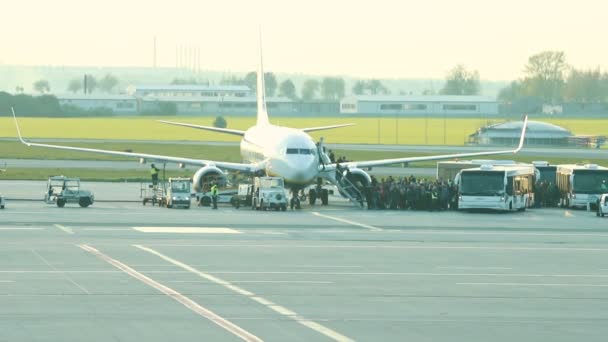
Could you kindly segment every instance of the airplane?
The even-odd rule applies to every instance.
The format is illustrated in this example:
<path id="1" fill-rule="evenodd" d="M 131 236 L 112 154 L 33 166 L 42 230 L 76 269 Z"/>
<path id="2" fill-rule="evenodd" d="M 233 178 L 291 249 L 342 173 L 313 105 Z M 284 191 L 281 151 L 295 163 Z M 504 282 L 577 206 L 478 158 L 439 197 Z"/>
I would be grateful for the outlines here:
<path id="1" fill-rule="evenodd" d="M 364 199 L 363 190 L 371 184 L 371 178 L 366 169 L 378 166 L 425 161 L 505 154 L 515 154 L 523 148 L 528 118 L 525 116 L 518 146 L 515 149 L 477 152 L 359 161 L 353 161 L 338 163 L 331 162 L 324 152 L 322 141 L 317 144 L 308 133 L 316 131 L 326 130 L 349 126 L 353 124 L 342 124 L 298 129 L 274 125 L 270 122 L 266 104 L 262 52 L 260 46 L 260 58 L 257 75 L 257 123 L 245 131 L 160 120 L 161 123 L 234 135 L 241 137 L 240 150 L 243 162 L 239 163 L 130 152 L 126 152 L 29 142 L 23 139 L 14 109 L 11 108 L 19 139 L 24 144 L 31 147 L 40 147 L 137 158 L 142 162 L 176 163 L 182 166 L 187 164 L 202 167 L 193 174 L 193 189 L 198 192 L 203 191 L 203 187 L 212 180 L 220 178 L 225 179 L 227 171 L 239 171 L 246 174 L 276 176 L 283 178 L 286 186 L 295 194 L 309 185 L 316 184 L 318 179 L 325 180 L 337 186 L 340 193 L 354 202 L 359 202 L 362 208 Z"/>

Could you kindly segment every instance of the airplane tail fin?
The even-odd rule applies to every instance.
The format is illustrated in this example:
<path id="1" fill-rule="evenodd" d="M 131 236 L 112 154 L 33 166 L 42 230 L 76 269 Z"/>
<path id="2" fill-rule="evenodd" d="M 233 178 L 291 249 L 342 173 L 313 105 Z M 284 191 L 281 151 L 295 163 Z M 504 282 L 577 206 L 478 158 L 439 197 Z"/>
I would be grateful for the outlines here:
<path id="1" fill-rule="evenodd" d="M 267 110 L 265 92 L 264 72 L 263 67 L 262 42 L 261 29 L 260 32 L 259 42 L 260 46 L 260 59 L 257 74 L 257 125 L 265 125 L 269 124 L 269 120 Z"/>

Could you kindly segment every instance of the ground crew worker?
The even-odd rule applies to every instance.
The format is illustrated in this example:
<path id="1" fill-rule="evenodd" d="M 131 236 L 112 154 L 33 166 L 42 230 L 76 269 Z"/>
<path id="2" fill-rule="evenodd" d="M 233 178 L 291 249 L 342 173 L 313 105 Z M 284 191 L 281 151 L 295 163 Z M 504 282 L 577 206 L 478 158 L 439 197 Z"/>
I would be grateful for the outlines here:
<path id="1" fill-rule="evenodd" d="M 152 182 L 153 186 L 156 186 L 158 183 L 158 177 L 159 169 L 156 168 L 154 164 L 151 164 L 151 170 L 150 170 Z"/>
<path id="2" fill-rule="evenodd" d="M 211 193 L 213 206 L 212 209 L 217 209 L 218 188 L 217 185 L 218 184 L 213 183 L 213 184 L 211 187 Z"/>

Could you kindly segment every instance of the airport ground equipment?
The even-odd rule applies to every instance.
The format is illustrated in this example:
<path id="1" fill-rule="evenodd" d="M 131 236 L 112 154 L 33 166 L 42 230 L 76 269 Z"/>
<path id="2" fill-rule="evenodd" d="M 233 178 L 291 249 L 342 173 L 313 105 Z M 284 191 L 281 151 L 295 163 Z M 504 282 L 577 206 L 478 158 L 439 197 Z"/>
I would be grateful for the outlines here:
<path id="1" fill-rule="evenodd" d="M 3 194 L 0 194 L 0 209 L 4 209 L 6 204 L 5 198 L 1 195 Z"/>
<path id="2" fill-rule="evenodd" d="M 257 210 L 263 210 L 272 209 L 285 211 L 287 207 L 287 200 L 286 191 L 284 187 L 284 180 L 280 177 L 255 177 L 253 182 L 252 203 L 252 209 Z"/>
<path id="3" fill-rule="evenodd" d="M 169 178 L 166 197 L 165 204 L 167 208 L 182 208 L 189 209 L 191 205 L 191 185 L 192 183 L 190 178 Z"/>
<path id="4" fill-rule="evenodd" d="M 60 208 L 64 207 L 66 203 L 77 203 L 82 207 L 87 207 L 94 203 L 94 196 L 90 191 L 80 189 L 80 178 L 71 178 L 63 176 L 53 176 L 48 178 L 47 187 L 45 194 L 44 199 L 47 204 L 55 204 Z"/>
<path id="5" fill-rule="evenodd" d="M 233 203 L 235 195 L 237 194 L 237 190 L 233 189 L 227 189 L 223 190 L 219 190 L 218 195 L 217 204 L 230 204 L 234 205 Z M 211 190 L 203 193 L 199 193 L 196 195 L 196 199 L 199 206 L 208 207 L 212 205 L 212 195 Z"/>
<path id="6" fill-rule="evenodd" d="M 606 193 L 601 195 L 597 202 L 596 214 L 600 217 L 604 217 L 608 212 L 608 193 Z"/>
<path id="7" fill-rule="evenodd" d="M 252 204 L 253 184 L 249 183 L 239 184 L 237 192 L 232 198 L 231 203 L 237 210 L 241 206 L 248 206 Z"/>
<path id="8" fill-rule="evenodd" d="M 166 186 L 165 182 L 158 182 L 156 186 L 151 183 L 140 183 L 140 197 L 144 206 L 148 203 L 150 203 L 154 206 L 155 205 L 163 206 L 166 202 Z"/>
<path id="9" fill-rule="evenodd" d="M 538 171 L 531 165 L 484 165 L 474 168 L 461 170 L 454 180 L 458 185 L 459 191 L 458 210 L 477 209 L 481 209 L 502 210 L 507 211 L 516 210 L 523 211 L 534 205 L 534 186 Z"/>
<path id="10" fill-rule="evenodd" d="M 585 208 L 588 206 L 595 210 L 597 199 L 604 193 L 608 193 L 608 168 L 593 164 L 565 164 L 557 166 L 556 177 L 557 186 L 560 191 L 560 198 L 559 205 L 564 208 L 573 207 Z"/>

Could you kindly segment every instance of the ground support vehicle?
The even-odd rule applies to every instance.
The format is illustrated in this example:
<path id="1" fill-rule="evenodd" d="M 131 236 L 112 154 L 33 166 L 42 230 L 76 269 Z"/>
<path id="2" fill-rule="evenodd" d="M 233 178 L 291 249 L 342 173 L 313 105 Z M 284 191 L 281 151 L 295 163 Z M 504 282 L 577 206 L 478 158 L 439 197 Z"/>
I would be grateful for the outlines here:
<path id="1" fill-rule="evenodd" d="M 526 166 L 520 165 L 483 165 L 477 168 L 464 169 L 460 171 L 455 180 L 459 188 L 458 210 L 477 209 L 506 210 L 504 211 L 518 210 L 523 211 L 527 208 L 532 207 L 534 203 L 534 186 L 536 177 L 538 171 L 531 165 Z"/>
<path id="2" fill-rule="evenodd" d="M 246 183 L 248 184 L 239 184 L 237 192 L 231 199 L 231 203 L 237 210 L 241 206 L 248 206 L 252 204 L 253 184 Z"/>
<path id="3" fill-rule="evenodd" d="M 566 164 L 562 165 L 558 165 L 556 173 L 557 186 L 560 191 L 560 206 L 566 208 L 574 207 L 595 209 L 598 198 L 604 193 L 608 192 L 608 168 L 593 164 Z"/>
<path id="4" fill-rule="evenodd" d="M 167 208 L 182 208 L 189 209 L 191 205 L 191 187 L 192 183 L 190 178 L 169 178 L 167 189 L 167 196 L 166 194 L 165 204 Z"/>
<path id="5" fill-rule="evenodd" d="M 151 183 L 141 183 L 140 190 L 140 197 L 144 206 L 148 203 L 150 203 L 154 206 L 155 205 L 164 206 L 166 202 L 166 186 L 164 182 L 159 182 L 156 186 Z"/>
<path id="6" fill-rule="evenodd" d="M 4 209 L 6 204 L 5 199 L 2 195 L 1 193 L 0 196 L 0 209 Z"/>
<path id="7" fill-rule="evenodd" d="M 94 203 L 94 196 L 91 192 L 80 188 L 80 178 L 71 178 L 63 176 L 53 176 L 48 179 L 47 184 L 47 188 L 45 193 L 44 200 L 47 204 L 55 204 L 60 208 L 64 207 L 66 203 L 78 203 L 82 207 L 87 207 Z"/>
<path id="8" fill-rule="evenodd" d="M 226 190 L 222 190 L 218 191 L 218 195 L 217 202 L 219 204 L 232 204 L 234 207 L 234 198 L 237 193 L 237 191 L 233 189 Z M 212 195 L 211 190 L 203 193 L 196 193 L 196 199 L 199 206 L 208 207 L 212 205 Z"/>
<path id="9" fill-rule="evenodd" d="M 253 182 L 252 203 L 252 209 L 257 210 L 266 210 L 271 209 L 285 211 L 287 207 L 287 200 L 286 191 L 284 187 L 284 182 L 283 178 L 277 177 L 255 177 Z"/>
<path id="10" fill-rule="evenodd" d="M 603 217 L 608 214 L 608 193 L 606 193 L 601 195 L 597 202 L 596 207 L 596 215 L 599 217 Z"/>

